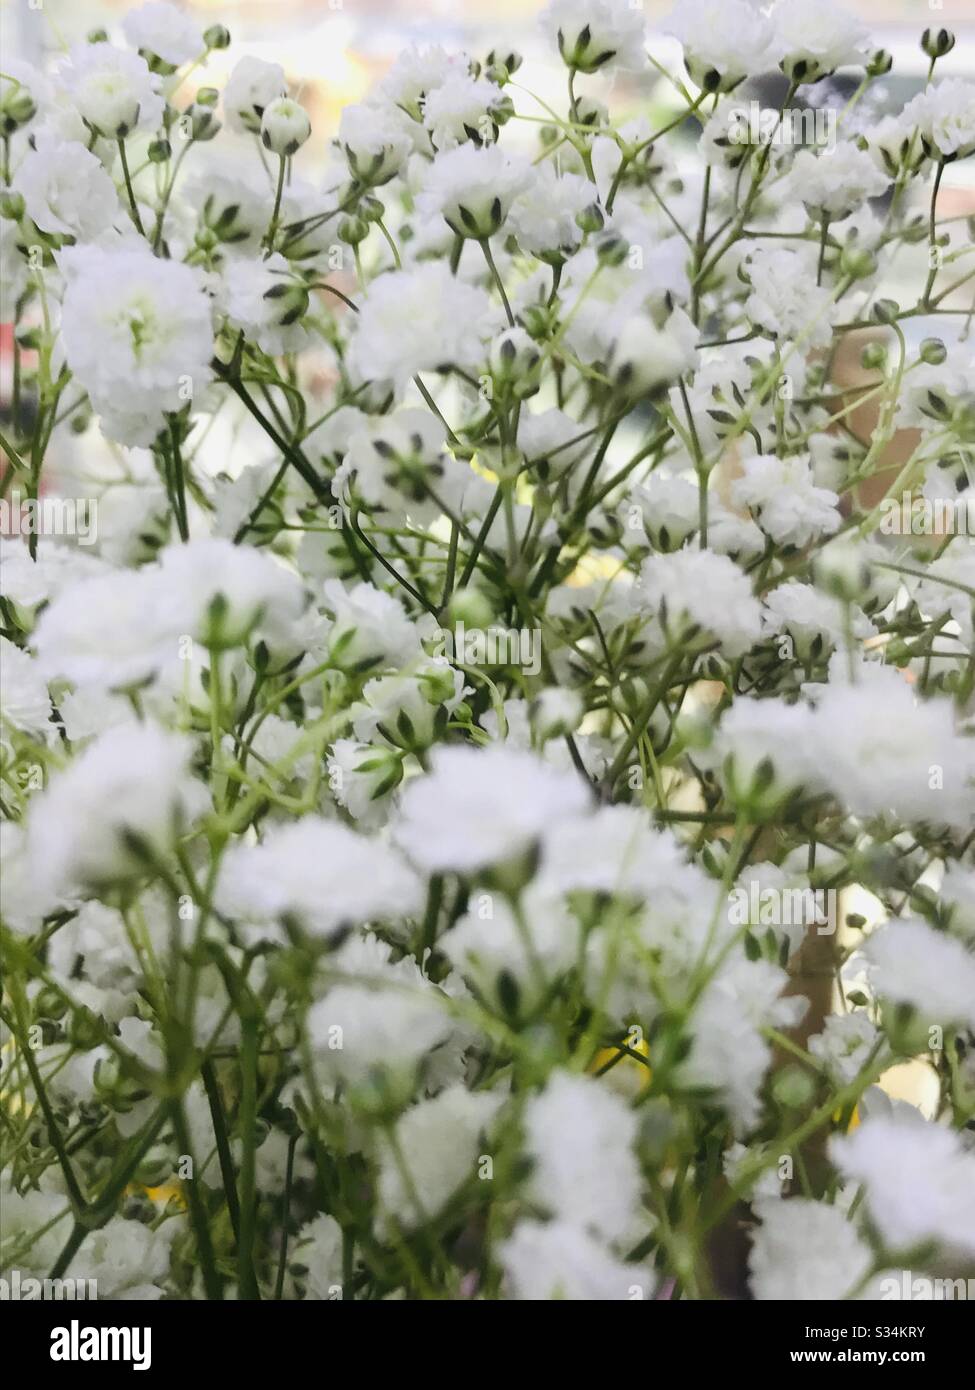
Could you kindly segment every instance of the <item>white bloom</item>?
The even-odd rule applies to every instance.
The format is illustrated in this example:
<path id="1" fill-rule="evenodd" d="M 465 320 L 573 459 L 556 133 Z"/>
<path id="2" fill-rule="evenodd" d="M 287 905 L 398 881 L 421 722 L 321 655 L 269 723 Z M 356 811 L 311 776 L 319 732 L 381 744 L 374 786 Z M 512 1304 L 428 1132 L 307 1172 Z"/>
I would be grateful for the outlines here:
<path id="1" fill-rule="evenodd" d="M 737 805 L 751 805 L 771 811 L 780 807 L 814 775 L 805 754 L 805 744 L 811 732 L 813 716 L 806 706 L 788 704 L 776 699 L 756 699 L 741 697 L 735 700 L 723 716 L 715 738 L 714 755 L 719 761 L 722 779 L 729 795 Z"/>
<path id="2" fill-rule="evenodd" d="M 410 783 L 403 792 L 401 813 L 394 833 L 413 861 L 431 873 L 446 870 L 472 872 L 508 861 L 531 849 L 552 820 L 580 812 L 588 805 L 588 794 L 579 774 L 557 772 L 531 754 L 497 745 L 483 751 L 463 747 L 441 748 L 434 751 L 431 773 Z"/>
<path id="3" fill-rule="evenodd" d="M 944 1250 L 970 1260 L 975 1257 L 975 1154 L 965 1148 L 959 1135 L 942 1125 L 926 1122 L 915 1112 L 907 1116 L 867 1118 L 850 1136 L 832 1139 L 832 1157 L 843 1174 L 866 1187 L 866 1207 L 888 1249 L 905 1251 L 925 1241 L 937 1241 Z"/>
<path id="4" fill-rule="evenodd" d="M 940 898 L 949 908 L 951 929 L 968 941 L 975 942 L 975 869 L 951 862 L 946 868 L 940 889 Z"/>
<path id="5" fill-rule="evenodd" d="M 219 300 L 232 327 L 244 332 L 247 339 L 272 356 L 301 349 L 309 344 L 309 333 L 300 323 L 309 305 L 308 289 L 280 252 L 265 258 L 235 258 L 227 261 L 222 273 Z"/>
<path id="6" fill-rule="evenodd" d="M 654 472 L 630 494 L 621 506 L 621 514 L 629 533 L 639 527 L 656 549 L 668 551 L 680 548 L 686 539 L 698 529 L 700 510 L 700 496 L 698 487 L 685 478 Z M 628 545 L 631 539 L 629 534 L 624 538 Z"/>
<path id="7" fill-rule="evenodd" d="M 463 53 L 449 53 L 439 46 L 434 46 L 424 49 L 410 48 L 401 53 L 379 84 L 378 94 L 392 105 L 403 108 L 417 120 L 422 119 L 423 98 L 437 89 L 454 76 L 466 76 L 469 72 L 469 60 Z"/>
<path id="8" fill-rule="evenodd" d="M 697 348 L 698 332 L 689 316 L 681 308 L 675 308 L 659 329 L 649 314 L 637 313 L 627 316 L 619 328 L 609 361 L 609 369 L 618 386 L 634 397 L 657 391 L 697 365 Z"/>
<path id="9" fill-rule="evenodd" d="M 814 485 L 809 455 L 795 455 L 785 458 L 770 454 L 747 457 L 741 463 L 743 476 L 734 481 L 731 488 L 732 500 L 739 505 L 747 506 L 762 529 L 777 545 L 802 546 L 836 530 L 840 523 L 837 494 Z"/>
<path id="10" fill-rule="evenodd" d="M 0 723 L 28 734 L 44 737 L 55 732 L 51 723 L 51 701 L 42 669 L 27 652 L 4 637 L 0 637 Z"/>
<path id="11" fill-rule="evenodd" d="M 591 1231 L 605 1241 L 623 1240 L 631 1233 L 637 1215 L 641 1183 L 639 1168 L 632 1150 L 637 1131 L 637 1116 L 627 1103 L 595 1078 L 557 1071 L 550 1077 L 543 1092 L 527 1102 L 523 1120 L 527 1152 L 534 1161 L 529 1185 L 535 1201 L 559 1219 Z"/>
<path id="12" fill-rule="evenodd" d="M 156 725 L 131 723 L 108 730 L 54 777 L 32 805 L 29 823 L 29 851 L 38 871 L 46 874 L 53 885 L 101 884 L 146 871 L 143 849 L 156 856 L 168 853 L 182 827 L 203 802 L 203 788 L 190 777 L 191 743 L 185 737 L 164 731 Z"/>
<path id="13" fill-rule="evenodd" d="M 592 451 L 591 437 L 578 439 L 586 430 L 564 412 L 554 408 L 534 415 L 523 405 L 520 416 L 518 430 L 518 446 L 542 479 L 557 478 L 571 469 Z"/>
<path id="14" fill-rule="evenodd" d="M 260 133 L 262 117 L 266 106 L 285 93 L 286 86 L 284 70 L 279 64 L 267 62 L 253 56 L 245 56 L 238 61 L 232 71 L 223 92 L 223 105 L 231 128 L 252 133 Z"/>
<path id="15" fill-rule="evenodd" d="M 221 880 L 221 893 L 230 904 L 239 904 L 244 914 L 257 919 L 296 918 L 316 934 L 327 934 L 347 924 L 361 924 L 378 918 L 410 916 L 422 907 L 422 894 L 418 878 L 395 851 L 376 840 L 360 836 L 339 823 L 312 817 L 272 829 L 258 846 L 237 846 L 228 854 Z"/>
<path id="16" fill-rule="evenodd" d="M 320 1214 L 302 1226 L 294 1240 L 292 1264 L 307 1272 L 302 1278 L 306 1285 L 305 1300 L 328 1300 L 336 1298 L 343 1288 L 343 1230 L 334 1218 L 325 1214 Z"/>
<path id="17" fill-rule="evenodd" d="M 761 1301 L 810 1301 L 842 1299 L 857 1289 L 872 1268 L 872 1252 L 841 1208 L 803 1198 L 793 1197 L 786 1201 L 763 1199 L 758 1206 L 761 1223 L 753 1234 L 749 1265 L 751 1287 L 754 1297 Z"/>
<path id="18" fill-rule="evenodd" d="M 881 195 L 889 185 L 890 178 L 878 169 L 871 155 L 850 140 L 844 140 L 829 149 L 828 153 L 817 155 L 805 149 L 796 154 L 788 179 L 789 195 L 802 201 L 811 216 L 836 220 L 844 218 L 861 207 L 866 199 Z"/>
<path id="19" fill-rule="evenodd" d="M 688 72 L 696 83 L 708 92 L 728 91 L 748 76 L 757 76 L 773 63 L 773 33 L 771 23 L 758 7 L 747 0 L 679 0 L 667 22 L 667 30 L 682 42 Z"/>
<path id="20" fill-rule="evenodd" d="M 196 271 L 177 262 L 154 257 L 147 247 L 104 250 L 92 246 L 64 251 L 61 258 L 69 279 L 63 305 L 61 330 L 65 356 L 79 384 L 86 388 L 107 436 L 129 444 L 150 444 L 162 425 L 166 411 L 176 412 L 209 382 L 213 340 L 209 302 Z"/>
<path id="21" fill-rule="evenodd" d="M 40 230 L 58 235 L 72 236 L 84 241 L 94 239 L 111 227 L 120 209 L 114 184 L 99 160 L 82 145 L 71 142 L 56 144 L 48 140 L 39 141 L 36 148 L 26 154 L 16 174 L 13 187 L 23 196 L 28 214 Z"/>
<path id="22" fill-rule="evenodd" d="M 445 504 L 449 509 L 458 506 L 470 474 L 444 451 L 445 433 L 442 423 L 427 409 L 405 408 L 387 416 L 363 417 L 347 436 L 348 451 L 333 480 L 333 492 L 342 496 L 356 495 L 371 509 L 398 520 L 408 515 L 423 524 L 429 524 L 441 515 Z"/>
<path id="23" fill-rule="evenodd" d="M 741 655 L 758 639 L 761 629 L 761 608 L 745 575 L 729 558 L 706 550 L 686 549 L 670 554 L 650 555 L 642 567 L 639 584 L 641 596 L 674 640 L 679 640 L 684 628 L 691 627 L 701 640 L 718 641 L 729 656 Z"/>
<path id="24" fill-rule="evenodd" d="M 788 978 L 784 971 L 762 959 L 751 962 L 742 955 L 733 955 L 722 965 L 697 1002 L 688 1027 L 693 1039 L 691 1051 L 681 1068 L 683 1084 L 713 1088 L 732 1118 L 736 1134 L 748 1133 L 761 1117 L 760 1088 L 773 1056 L 762 1031 L 767 1027 L 792 1027 L 804 1013 L 805 1000 L 781 997 Z"/>
<path id="25" fill-rule="evenodd" d="M 236 546 L 228 540 L 213 538 L 169 546 L 160 556 L 159 587 L 166 596 L 175 628 L 205 643 L 208 639 L 219 645 L 233 646 L 244 642 L 255 628 L 272 652 L 293 655 L 294 628 L 305 607 L 304 591 L 296 576 L 265 552 L 245 545 Z"/>
<path id="26" fill-rule="evenodd" d="M 809 83 L 827 76 L 839 67 L 863 63 L 869 48 L 869 34 L 859 20 L 831 0 L 820 0 L 812 7 L 804 0 L 780 0 L 771 14 L 775 30 L 774 46 L 784 72 L 795 81 Z"/>
<path id="27" fill-rule="evenodd" d="M 152 132 L 158 127 L 165 103 L 157 91 L 157 82 L 142 57 L 126 50 L 118 49 L 107 43 L 76 43 L 71 47 L 67 61 L 58 71 L 58 78 L 81 117 L 94 133 L 113 140 L 124 139 L 138 131 Z"/>
<path id="28" fill-rule="evenodd" d="M 125 15 L 122 27 L 126 39 L 132 47 L 160 59 L 172 68 L 177 68 L 201 55 L 205 47 L 203 33 L 191 18 L 174 5 L 161 0 L 154 0 Z"/>
<path id="29" fill-rule="evenodd" d="M 769 633 L 786 633 L 793 641 L 797 657 L 801 660 L 821 657 L 832 648 L 845 646 L 845 609 L 840 600 L 822 592 L 811 585 L 791 581 L 774 587 L 765 597 L 763 619 Z M 871 636 L 875 631 L 873 625 L 859 610 L 851 606 L 850 617 L 854 637 L 859 639 Z"/>
<path id="30" fill-rule="evenodd" d="M 541 16 L 542 27 L 558 42 L 559 50 L 566 64 L 586 74 L 613 67 L 638 71 L 646 67 L 645 36 L 645 21 L 642 8 L 630 5 L 627 0 L 552 0 Z"/>
<path id="31" fill-rule="evenodd" d="M 417 1068 L 424 1056 L 445 1043 L 454 1029 L 446 1004 L 446 996 L 423 976 L 412 957 L 407 956 L 392 964 L 390 947 L 373 936 L 353 937 L 330 959 L 338 972 L 352 977 L 349 982 L 336 983 L 308 1013 L 308 1029 L 322 1080 L 344 1079 L 353 1085 L 371 1082 L 379 1075 L 406 1085 L 410 1095 Z"/>
<path id="32" fill-rule="evenodd" d="M 975 150 L 975 84 L 951 77 L 929 86 L 919 93 L 905 106 L 898 119 L 909 129 L 916 127 L 919 131 L 926 150 L 934 159 L 963 157 Z"/>
<path id="33" fill-rule="evenodd" d="M 575 963 L 578 956 L 578 928 L 561 901 L 530 888 L 522 896 L 519 922 L 511 905 L 503 897 L 479 893 L 466 914 L 438 940 L 438 948 L 459 972 L 472 981 L 484 998 L 503 1012 L 519 1015 L 538 1003 L 552 983 Z"/>
<path id="34" fill-rule="evenodd" d="M 500 1248 L 499 1255 L 513 1299 L 530 1301 L 565 1300 L 576 1301 L 611 1301 L 650 1297 L 653 1285 L 645 1270 L 639 1266 L 624 1264 L 608 1252 L 601 1243 L 571 1221 L 538 1222 L 522 1220 Z"/>
<path id="35" fill-rule="evenodd" d="M 375 746 L 353 739 L 336 739 L 327 758 L 329 784 L 336 801 L 365 829 L 374 827 L 384 819 L 386 810 L 385 798 L 401 782 L 403 774 L 402 755 L 384 746 Z"/>
<path id="36" fill-rule="evenodd" d="M 576 218 L 595 201 L 593 185 L 581 175 L 570 173 L 559 174 L 550 160 L 534 169 L 531 184 L 514 199 L 509 215 L 508 226 L 525 252 L 544 258 L 571 254 L 580 245 L 582 234 Z"/>
<path id="37" fill-rule="evenodd" d="M 402 114 L 396 108 L 366 104 L 345 107 L 340 118 L 338 141 L 344 150 L 352 177 L 371 187 L 382 185 L 400 172 L 412 149 L 412 138 L 404 127 Z"/>
<path id="38" fill-rule="evenodd" d="M 140 1221 L 115 1216 L 106 1224 L 90 1233 L 66 1270 L 71 1279 L 91 1279 L 97 1284 L 99 1298 L 122 1300 L 155 1300 L 163 1297 L 170 1266 L 170 1246 L 174 1233 L 174 1223 L 166 1223 L 156 1229 Z"/>
<path id="39" fill-rule="evenodd" d="M 514 159 L 495 145 L 480 147 L 466 144 L 436 156 L 427 173 L 418 205 L 425 215 L 441 214 L 451 229 L 459 236 L 483 239 L 492 236 L 504 224 L 515 198 L 527 188 L 531 179 L 530 167 L 522 159 Z"/>
<path id="40" fill-rule="evenodd" d="M 474 137 L 482 144 L 497 138 L 496 111 L 504 102 L 503 94 L 496 84 L 483 78 L 475 79 L 467 75 L 454 74 L 428 94 L 424 107 L 424 125 L 429 132 L 434 145 L 439 150 L 448 150 Z"/>
<path id="41" fill-rule="evenodd" d="M 864 950 L 869 963 L 871 983 L 877 995 L 892 1002 L 909 1005 L 918 1012 L 925 1024 L 975 1029 L 975 958 L 959 940 L 929 926 L 918 918 L 891 921 L 872 934 Z"/>
<path id="42" fill-rule="evenodd" d="M 494 317 L 487 293 L 452 276 L 448 266 L 439 261 L 380 276 L 369 286 L 350 340 L 350 357 L 353 367 L 365 380 L 393 379 L 401 387 L 418 372 L 453 366 L 476 371 L 482 360 L 484 340 L 492 334 Z"/>
<path id="43" fill-rule="evenodd" d="M 263 146 L 282 158 L 293 156 L 307 140 L 312 132 L 308 115 L 299 103 L 287 97 L 277 97 L 266 106 L 261 117 L 261 139 Z"/>
<path id="44" fill-rule="evenodd" d="M 53 598 L 41 616 L 32 639 L 42 672 L 50 679 L 62 677 L 80 686 L 111 690 L 139 684 L 155 674 L 168 656 L 176 655 L 175 637 L 164 609 L 164 597 L 154 568 L 137 571 L 111 571 L 67 586 Z"/>
<path id="45" fill-rule="evenodd" d="M 748 279 L 752 289 L 744 307 L 746 315 L 754 326 L 770 336 L 789 342 L 800 339 L 809 348 L 824 346 L 830 341 L 832 304 L 829 289 L 815 285 L 816 273 L 807 247 L 800 251 L 784 248 L 759 246 L 748 255 L 746 262 Z"/>
<path id="46" fill-rule="evenodd" d="M 416 627 L 396 598 L 366 583 L 360 583 L 348 591 L 339 580 L 332 579 L 324 584 L 324 606 L 334 617 L 328 633 L 328 649 L 332 663 L 341 669 L 364 670 L 377 665 L 399 665 L 423 656 Z"/>
<path id="47" fill-rule="evenodd" d="M 848 1086 L 856 1079 L 873 1052 L 882 1035 L 864 1010 L 855 1010 L 847 1014 L 835 1014 L 827 1017 L 822 1032 L 811 1037 L 808 1044 L 810 1053 L 822 1061 L 831 1080 L 841 1086 Z"/>
<path id="48" fill-rule="evenodd" d="M 488 1127 L 501 1102 L 501 1095 L 485 1092 L 472 1093 L 459 1083 L 446 1089 L 433 1099 L 423 1100 L 406 1111 L 395 1124 L 396 1150 L 380 1135 L 380 1169 L 378 1183 L 378 1198 L 382 1226 L 398 1225 L 408 1230 L 424 1224 L 439 1213 L 465 1181 L 477 1179 L 480 1134 Z"/>

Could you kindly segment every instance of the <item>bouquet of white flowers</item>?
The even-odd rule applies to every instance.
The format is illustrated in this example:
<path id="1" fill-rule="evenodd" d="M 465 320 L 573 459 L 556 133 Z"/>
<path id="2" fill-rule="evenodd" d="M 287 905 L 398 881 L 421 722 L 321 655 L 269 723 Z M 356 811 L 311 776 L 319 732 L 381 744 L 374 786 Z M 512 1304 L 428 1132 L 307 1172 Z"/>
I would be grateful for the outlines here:
<path id="1" fill-rule="evenodd" d="M 685 65 L 665 67 L 648 48 L 642 9 L 623 0 L 553 0 L 542 21 L 567 94 L 556 108 L 520 82 L 520 55 L 409 49 L 329 134 L 316 129 L 278 64 L 243 56 L 220 92 L 200 72 L 231 36 L 154 2 L 126 18 L 124 48 L 95 32 L 44 73 L 10 60 L 1 73 L 3 321 L 13 323 L 14 371 L 2 428 L 2 1089 L 1 1277 L 92 1279 L 101 1298 L 384 1299 L 876 1298 L 907 1261 L 932 1277 L 975 1271 L 975 452 L 971 220 L 943 213 L 944 172 L 975 150 L 975 85 L 943 74 L 953 35 L 926 31 L 927 82 L 897 115 L 874 98 L 891 60 L 833 0 L 680 0 L 669 24 Z M 618 70 L 655 97 L 622 121 L 592 96 Z M 839 67 L 854 77 L 841 110 L 818 97 Z M 778 73 L 774 107 L 758 110 L 748 80 Z M 892 1097 L 891 1069 L 919 1077 L 916 1104 Z"/>

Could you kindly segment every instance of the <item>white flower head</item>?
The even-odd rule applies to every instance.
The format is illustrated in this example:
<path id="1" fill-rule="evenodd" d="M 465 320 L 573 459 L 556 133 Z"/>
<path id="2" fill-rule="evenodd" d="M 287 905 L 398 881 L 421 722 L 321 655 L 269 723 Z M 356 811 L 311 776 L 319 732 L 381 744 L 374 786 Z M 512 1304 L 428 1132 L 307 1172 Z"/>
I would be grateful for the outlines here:
<path id="1" fill-rule="evenodd" d="M 757 5 L 747 0 L 679 0 L 667 22 L 667 30 L 681 42 L 688 71 L 693 80 L 706 92 L 729 91 L 749 75 L 760 73 L 773 61 L 773 31 L 770 21 Z"/>
<path id="2" fill-rule="evenodd" d="M 869 34 L 861 22 L 833 0 L 821 0 L 813 7 L 801 0 L 780 0 L 771 14 L 775 30 L 774 45 L 783 71 L 795 82 L 811 83 L 829 75 L 839 67 L 863 64 L 869 49 Z"/>
<path id="3" fill-rule="evenodd" d="M 564 62 L 572 69 L 587 73 L 615 68 L 638 71 L 646 67 L 645 24 L 642 6 L 633 6 L 626 0 L 551 0 L 540 21 L 546 32 L 555 38 Z"/>
<path id="4" fill-rule="evenodd" d="M 99 160 L 82 145 L 72 142 L 57 144 L 52 141 L 39 139 L 34 150 L 28 151 L 18 169 L 14 181 L 14 187 L 24 198 L 27 214 L 42 231 L 58 235 L 71 236 L 83 241 L 93 240 L 112 227 L 120 210 L 115 186 Z"/>
<path id="5" fill-rule="evenodd" d="M 480 147 L 467 144 L 439 155 L 430 166 L 420 199 L 421 210 L 427 215 L 441 214 L 455 235 L 483 240 L 495 234 L 505 222 L 515 197 L 527 187 L 530 180 L 529 167 L 523 161 L 514 159 L 495 145 Z"/>
<path id="6" fill-rule="evenodd" d="M 122 140 L 138 131 L 152 132 L 157 128 L 163 113 L 164 103 L 157 90 L 157 82 L 143 58 L 137 54 L 102 43 L 92 44 L 82 43 L 71 46 L 67 62 L 58 71 L 58 78 L 86 125 L 96 134 L 114 140 Z"/>
<path id="7" fill-rule="evenodd" d="M 205 48 L 203 33 L 190 17 L 175 5 L 162 0 L 154 0 L 127 14 L 123 21 L 123 31 L 127 42 L 144 55 L 161 60 L 170 69 L 175 69 L 201 55 Z"/>
<path id="8" fill-rule="evenodd" d="M 264 109 L 285 93 L 286 86 L 284 69 L 278 64 L 247 55 L 239 60 L 232 71 L 223 92 L 223 105 L 231 128 L 259 135 Z"/>

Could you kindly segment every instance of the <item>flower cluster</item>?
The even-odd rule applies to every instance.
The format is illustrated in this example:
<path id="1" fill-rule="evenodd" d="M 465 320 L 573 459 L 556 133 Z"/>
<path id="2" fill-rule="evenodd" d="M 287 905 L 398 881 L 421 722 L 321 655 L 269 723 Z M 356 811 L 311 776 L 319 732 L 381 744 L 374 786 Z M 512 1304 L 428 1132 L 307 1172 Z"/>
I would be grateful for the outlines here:
<path id="1" fill-rule="evenodd" d="M 317 130 L 279 64 L 243 56 L 219 91 L 206 69 L 231 36 L 154 2 L 126 17 L 118 43 L 97 32 L 43 72 L 12 61 L 2 74 L 4 320 L 14 325 L 15 381 L 4 430 L 0 727 L 3 994 L 0 1272 L 96 1279 L 103 1298 L 872 1298 L 906 1258 L 936 1276 L 975 1268 L 975 539 L 891 528 L 889 499 L 963 497 L 975 486 L 970 226 L 938 202 L 947 171 L 975 150 L 975 86 L 949 75 L 951 35 L 927 32 L 928 81 L 898 113 L 877 88 L 891 61 L 833 0 L 680 0 L 667 25 L 685 58 L 670 74 L 649 56 L 642 9 L 623 0 L 551 0 L 542 25 L 568 94 L 558 110 L 517 81 L 519 54 L 405 50 L 366 101 Z M 788 90 L 778 118 L 821 101 L 839 67 L 858 81 L 830 146 L 731 136 L 739 88 L 771 71 Z M 918 1105 L 888 1096 L 894 1066 L 923 1079 Z M 609 113 L 607 78 L 622 75 L 632 109 Z"/>

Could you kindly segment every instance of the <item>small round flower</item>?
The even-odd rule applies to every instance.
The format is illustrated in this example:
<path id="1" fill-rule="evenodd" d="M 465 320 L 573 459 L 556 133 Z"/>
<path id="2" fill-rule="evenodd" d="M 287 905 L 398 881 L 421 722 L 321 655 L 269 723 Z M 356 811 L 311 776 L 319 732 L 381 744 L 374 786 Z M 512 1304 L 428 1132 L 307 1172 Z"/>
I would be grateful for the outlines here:
<path id="1" fill-rule="evenodd" d="M 350 173 L 357 182 L 367 187 L 378 187 L 386 183 L 401 171 L 412 150 L 413 142 L 402 112 L 391 106 L 363 104 L 344 107 L 340 118 L 338 141 L 347 159 Z"/>
<path id="2" fill-rule="evenodd" d="M 859 20 L 832 0 L 817 0 L 816 6 L 811 6 L 804 0 L 780 0 L 772 14 L 775 31 L 774 45 L 779 57 L 781 69 L 795 82 L 811 83 L 829 75 L 839 67 L 864 64 L 870 51 L 869 34 Z"/>
<path id="3" fill-rule="evenodd" d="M 278 97 L 264 108 L 261 120 L 261 139 L 264 147 L 283 158 L 293 156 L 311 135 L 311 125 L 307 113 L 299 103 L 288 97 Z"/>
<path id="4" fill-rule="evenodd" d="M 158 82 L 141 56 L 105 43 L 72 45 L 67 62 L 59 70 L 58 77 L 71 101 L 91 131 L 112 140 L 124 139 L 138 131 L 152 132 L 157 129 L 163 113 L 164 103 L 156 88 Z"/>
<path id="5" fill-rule="evenodd" d="M 286 92 L 285 72 L 280 65 L 246 55 L 238 61 L 231 73 L 223 93 L 223 103 L 230 128 L 260 135 L 262 118 L 265 108 Z"/>
<path id="6" fill-rule="evenodd" d="M 881 196 L 891 181 L 876 165 L 870 154 L 850 141 L 840 141 L 825 154 L 819 155 L 803 150 L 796 155 L 788 181 L 790 195 L 801 200 L 812 218 L 842 220 L 862 206 L 866 199 Z"/>
<path id="7" fill-rule="evenodd" d="M 898 120 L 909 129 L 915 128 L 919 131 L 923 148 L 930 158 L 947 161 L 966 156 L 975 150 L 975 84 L 958 79 L 947 79 L 928 87 L 913 98 L 904 108 Z"/>
<path id="8" fill-rule="evenodd" d="M 204 34 L 191 18 L 174 5 L 162 0 L 155 0 L 127 13 L 123 21 L 123 30 L 126 40 L 146 58 L 157 61 L 158 71 L 171 72 L 201 55 L 205 49 Z"/>
<path id="9" fill-rule="evenodd" d="M 430 167 L 421 196 L 422 209 L 429 215 L 440 213 L 451 229 L 459 236 L 483 240 L 495 234 L 504 223 L 515 197 L 527 187 L 530 179 L 529 167 L 521 161 L 514 160 L 495 145 L 481 148 L 465 145 L 438 156 Z"/>
<path id="10" fill-rule="evenodd" d="M 550 686 L 541 690 L 532 702 L 531 715 L 532 726 L 540 742 L 573 733 L 582 721 L 584 708 L 581 696 L 576 692 L 562 687 Z"/>
<path id="11" fill-rule="evenodd" d="M 510 101 L 494 82 L 458 74 L 451 77 L 427 96 L 424 108 L 424 123 L 437 150 L 447 150 L 472 139 L 475 144 L 486 144 L 497 140 L 499 119 L 510 109 Z"/>
<path id="12" fill-rule="evenodd" d="M 641 7 L 635 7 L 626 0 L 551 0 L 541 17 L 542 27 L 556 38 L 563 60 L 570 69 L 589 74 L 613 66 L 621 69 L 640 70 L 646 66 L 645 37 L 645 21 Z"/>
<path id="13" fill-rule="evenodd" d="M 771 23 L 759 7 L 746 0 L 679 0 L 667 24 L 667 30 L 682 43 L 688 74 L 707 93 L 727 92 L 739 84 L 746 76 L 759 74 L 772 62 L 773 34 Z"/>
<path id="14" fill-rule="evenodd" d="M 14 187 L 23 197 L 27 214 L 41 231 L 77 238 L 82 241 L 95 239 L 112 226 L 120 210 L 115 185 L 96 156 L 82 145 L 73 142 L 59 143 L 38 139 L 36 147 L 25 155 L 15 176 Z"/>

